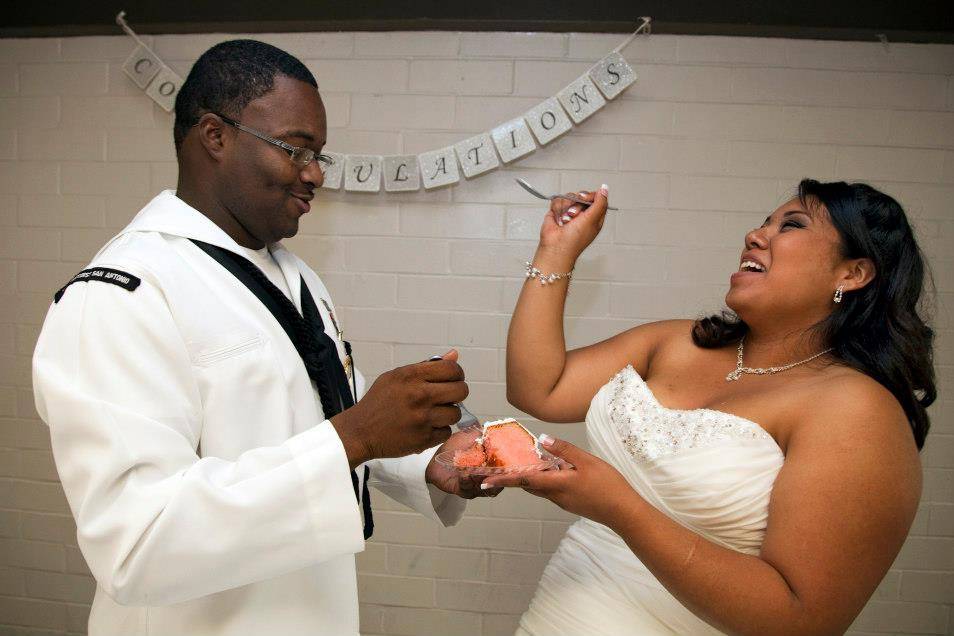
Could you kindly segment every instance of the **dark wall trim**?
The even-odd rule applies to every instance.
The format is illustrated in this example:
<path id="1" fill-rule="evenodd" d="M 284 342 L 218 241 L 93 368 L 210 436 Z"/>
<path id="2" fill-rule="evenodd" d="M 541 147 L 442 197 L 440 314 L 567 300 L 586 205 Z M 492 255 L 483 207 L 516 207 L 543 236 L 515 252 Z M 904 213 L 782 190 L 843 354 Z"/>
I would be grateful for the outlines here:
<path id="1" fill-rule="evenodd" d="M 653 15 L 653 33 L 875 41 L 883 34 L 891 42 L 954 43 L 954 0 L 799 0 L 722 0 L 718 2 L 702 0 L 587 0 L 515 0 L 503 1 L 487 0 L 473 5 L 452 0 L 299 0 L 289 3 L 267 3 L 260 0 L 165 0 L 161 2 L 110 0 L 34 3 L 20 1 L 13 3 L 0 20 L 0 37 L 57 37 L 121 34 L 113 19 L 123 8 L 132 27 L 142 34 L 231 32 L 236 33 L 341 31 L 399 31 L 434 30 L 443 31 L 630 32 L 639 24 L 639 15 Z"/>

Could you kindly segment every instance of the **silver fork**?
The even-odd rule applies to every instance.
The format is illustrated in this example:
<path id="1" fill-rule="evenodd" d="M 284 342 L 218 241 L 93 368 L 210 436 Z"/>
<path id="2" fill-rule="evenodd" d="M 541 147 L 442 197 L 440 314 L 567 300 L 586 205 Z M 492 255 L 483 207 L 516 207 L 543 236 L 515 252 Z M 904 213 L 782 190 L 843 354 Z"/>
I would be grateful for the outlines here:
<path id="1" fill-rule="evenodd" d="M 520 178 L 516 178 L 515 181 L 524 189 L 535 197 L 545 200 L 563 199 L 582 204 L 589 207 L 592 203 L 581 198 L 566 194 L 544 195 L 524 180 Z M 616 207 L 607 206 L 607 210 L 618 211 Z"/>
<path id="2" fill-rule="evenodd" d="M 460 409 L 461 417 L 455 425 L 459 431 L 462 431 L 479 425 L 479 420 L 464 406 L 463 402 L 453 403 Z M 444 359 L 439 355 L 434 355 L 429 358 L 428 361 L 438 361 Z"/>

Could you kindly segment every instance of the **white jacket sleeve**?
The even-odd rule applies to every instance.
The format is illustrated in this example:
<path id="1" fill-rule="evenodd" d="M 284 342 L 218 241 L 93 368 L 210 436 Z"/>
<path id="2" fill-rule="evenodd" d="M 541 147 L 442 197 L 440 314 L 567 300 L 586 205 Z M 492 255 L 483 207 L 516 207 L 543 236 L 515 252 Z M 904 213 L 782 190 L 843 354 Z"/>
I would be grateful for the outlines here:
<path id="1" fill-rule="evenodd" d="M 370 472 L 369 485 L 382 492 L 391 498 L 446 526 L 456 525 L 462 516 L 466 506 L 466 500 L 444 492 L 425 482 L 425 469 L 438 448 L 434 447 L 418 454 L 392 459 L 380 459 L 369 462 Z"/>
<path id="2" fill-rule="evenodd" d="M 277 446 L 251 449 L 231 461 L 197 455 L 202 423 L 202 407 L 192 372 L 189 354 L 160 290 L 146 277 L 135 292 L 100 283 L 74 283 L 58 304 L 51 306 L 34 355 L 34 386 L 38 411 L 50 428 L 55 462 L 77 525 L 79 545 L 100 587 L 120 604 L 161 605 L 193 599 L 279 575 L 341 555 L 360 552 L 364 546 L 360 513 L 353 492 L 347 458 L 333 426 L 326 420 Z"/>
<path id="3" fill-rule="evenodd" d="M 434 447 L 418 454 L 392 459 L 378 459 L 368 462 L 370 473 L 369 485 L 398 502 L 446 526 L 453 526 L 460 520 L 466 507 L 466 500 L 444 492 L 425 482 L 425 473 L 427 466 L 438 447 Z M 355 368 L 358 397 L 363 396 L 366 390 L 366 381 L 363 375 Z"/>

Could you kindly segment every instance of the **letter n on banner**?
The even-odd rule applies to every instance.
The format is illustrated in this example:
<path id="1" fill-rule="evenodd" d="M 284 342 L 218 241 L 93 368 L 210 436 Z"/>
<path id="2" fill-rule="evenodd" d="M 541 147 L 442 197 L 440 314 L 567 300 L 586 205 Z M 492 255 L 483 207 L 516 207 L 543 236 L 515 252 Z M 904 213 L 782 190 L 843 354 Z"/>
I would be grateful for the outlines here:
<path id="1" fill-rule="evenodd" d="M 587 74 L 580 77 L 557 94 L 559 100 L 575 123 L 580 123 L 606 104 L 605 100 Z"/>

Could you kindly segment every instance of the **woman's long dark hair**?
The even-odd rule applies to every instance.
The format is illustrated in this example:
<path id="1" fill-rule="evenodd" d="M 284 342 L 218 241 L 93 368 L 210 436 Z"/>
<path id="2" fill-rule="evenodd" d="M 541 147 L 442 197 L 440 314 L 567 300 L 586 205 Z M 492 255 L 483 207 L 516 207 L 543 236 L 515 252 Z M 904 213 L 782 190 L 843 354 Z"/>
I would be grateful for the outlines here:
<path id="1" fill-rule="evenodd" d="M 805 206 L 819 203 L 824 205 L 841 239 L 842 256 L 847 259 L 868 258 L 875 264 L 875 278 L 862 289 L 844 293 L 842 302 L 815 328 L 840 362 L 870 376 L 889 390 L 901 404 L 907 416 L 918 448 L 922 449 L 930 424 L 926 409 L 936 398 L 933 358 L 933 331 L 919 314 L 919 303 L 928 273 L 923 256 L 902 208 L 893 198 L 865 184 L 839 182 L 825 183 L 805 178 L 799 185 L 798 197 Z M 693 342 L 700 347 L 717 348 L 738 342 L 748 332 L 748 326 L 730 311 L 697 320 L 692 331 Z"/>

